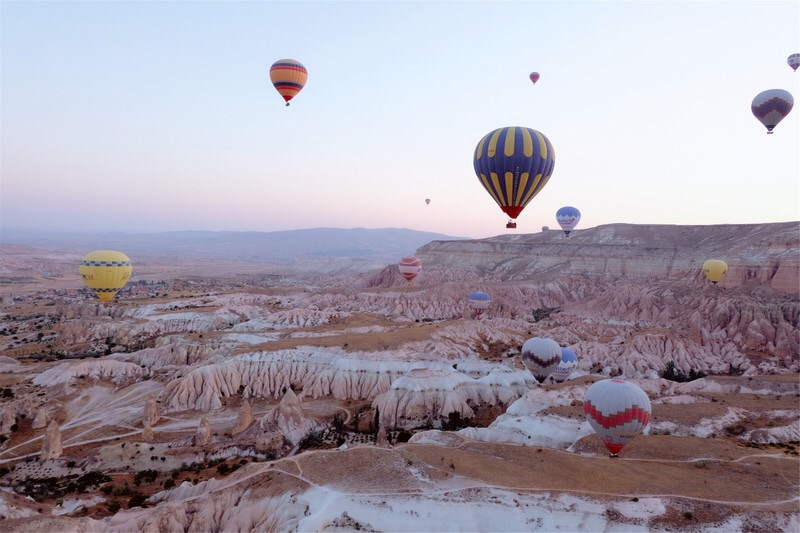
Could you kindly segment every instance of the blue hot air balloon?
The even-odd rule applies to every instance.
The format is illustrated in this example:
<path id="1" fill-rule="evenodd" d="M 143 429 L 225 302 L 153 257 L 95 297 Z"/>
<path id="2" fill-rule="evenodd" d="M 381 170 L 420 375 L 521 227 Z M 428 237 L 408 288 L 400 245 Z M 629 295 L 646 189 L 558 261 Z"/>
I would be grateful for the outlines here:
<path id="1" fill-rule="evenodd" d="M 507 127 L 494 130 L 485 135 L 479 142 L 475 150 L 473 159 L 474 169 L 482 185 L 500 207 L 512 220 L 507 225 L 508 229 L 516 227 L 515 219 L 532 199 L 539 193 L 549 180 L 554 170 L 555 159 L 552 145 L 546 136 L 536 130 L 524 127 Z"/>
<path id="2" fill-rule="evenodd" d="M 580 211 L 576 208 L 571 206 L 565 206 L 557 210 L 556 217 L 557 221 L 564 231 L 567 236 L 568 236 L 578 223 L 580 221 L 581 215 Z"/>
<path id="3" fill-rule="evenodd" d="M 565 347 L 561 347 L 561 360 L 556 368 L 552 373 L 551 376 L 556 383 L 560 383 L 568 379 L 572 372 L 577 368 L 578 360 L 577 356 L 575 352 Z"/>
<path id="4" fill-rule="evenodd" d="M 474 318 L 481 316 L 486 309 L 491 305 L 491 296 L 484 292 L 475 291 L 469 295 L 469 307 Z"/>

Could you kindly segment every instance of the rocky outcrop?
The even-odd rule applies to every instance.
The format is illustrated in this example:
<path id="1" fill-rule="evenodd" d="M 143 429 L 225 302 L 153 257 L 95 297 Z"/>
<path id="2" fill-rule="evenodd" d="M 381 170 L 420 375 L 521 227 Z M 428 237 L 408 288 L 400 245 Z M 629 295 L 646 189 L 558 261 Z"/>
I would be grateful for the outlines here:
<path id="1" fill-rule="evenodd" d="M 145 404 L 143 416 L 143 426 L 147 427 L 148 426 L 152 427 L 157 424 L 159 420 L 159 416 L 157 400 L 156 398 L 149 398 Z"/>
<path id="2" fill-rule="evenodd" d="M 41 458 L 43 461 L 57 458 L 61 456 L 62 452 L 62 445 L 60 429 L 58 423 L 54 420 L 48 425 L 43 438 L 41 453 Z"/>
<path id="3" fill-rule="evenodd" d="M 279 404 L 262 418 L 260 422 L 261 429 L 267 432 L 277 432 L 294 445 L 300 442 L 307 435 L 321 426 L 319 422 L 304 415 L 301 403 L 294 391 L 287 389 Z"/>
<path id="4" fill-rule="evenodd" d="M 32 423 L 32 429 L 40 429 L 46 427 L 48 422 L 49 416 L 49 410 L 43 406 L 42 408 L 38 409 Z"/>
<path id="5" fill-rule="evenodd" d="M 250 402 L 244 398 L 238 411 L 236 423 L 231 433 L 235 435 L 243 432 L 249 428 L 253 421 L 253 411 Z"/>
<path id="6" fill-rule="evenodd" d="M 772 224 L 688 226 L 615 224 L 573 231 L 568 238 L 562 232 L 550 231 L 532 234 L 506 235 L 481 240 L 459 241 L 434 241 L 418 249 L 417 256 L 423 260 L 428 283 L 465 279 L 476 275 L 483 281 L 514 281 L 574 274 L 586 276 L 606 276 L 631 280 L 646 279 L 703 280 L 701 268 L 704 261 L 712 258 L 725 260 L 730 269 L 720 285 L 724 287 L 739 287 L 750 279 L 793 295 L 800 295 L 800 222 Z"/>
<path id="7" fill-rule="evenodd" d="M 209 419 L 204 414 L 201 418 L 198 428 L 193 438 L 193 444 L 196 446 L 203 446 L 207 445 L 210 439 L 211 435 L 211 429 Z"/>
<path id="8" fill-rule="evenodd" d="M 116 383 L 139 379 L 145 375 L 146 370 L 135 364 L 118 361 L 102 360 L 86 360 L 75 362 L 63 363 L 36 375 L 33 380 L 34 385 L 51 386 L 72 381 L 76 378 L 83 377 L 90 379 L 107 379 Z"/>
<path id="9" fill-rule="evenodd" d="M 425 426 L 440 427 L 443 420 L 447 420 L 451 413 L 457 413 L 463 419 L 471 418 L 475 415 L 472 405 L 489 405 L 508 404 L 528 392 L 531 387 L 536 387 L 536 381 L 528 371 L 518 371 L 499 366 L 486 376 L 474 379 L 451 368 L 443 369 L 416 368 L 394 382 L 386 393 L 379 395 L 373 402 L 373 407 L 380 412 L 380 425 L 389 428 L 400 428 L 409 429 Z"/>

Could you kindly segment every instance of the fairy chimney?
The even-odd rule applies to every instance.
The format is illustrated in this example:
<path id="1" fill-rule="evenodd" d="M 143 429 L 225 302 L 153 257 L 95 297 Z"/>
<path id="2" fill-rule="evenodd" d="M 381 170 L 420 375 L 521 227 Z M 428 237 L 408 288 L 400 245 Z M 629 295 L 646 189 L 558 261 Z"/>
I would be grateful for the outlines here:
<path id="1" fill-rule="evenodd" d="M 211 435 L 211 431 L 210 424 L 208 418 L 204 414 L 201 418 L 199 426 L 194 436 L 194 445 L 199 446 L 204 446 L 208 444 Z"/>
<path id="2" fill-rule="evenodd" d="M 239 409 L 236 424 L 231 434 L 235 435 L 241 433 L 247 429 L 253 423 L 253 413 L 251 403 L 246 399 L 244 399 Z"/>
<path id="3" fill-rule="evenodd" d="M 159 418 L 158 407 L 157 402 L 155 398 L 151 398 L 147 400 L 144 408 L 143 419 L 143 426 L 154 426 L 158 422 Z"/>
<path id="4" fill-rule="evenodd" d="M 43 439 L 41 457 L 43 461 L 60 457 L 62 453 L 62 446 L 60 429 L 56 421 L 52 419 L 46 430 Z"/>
<path id="5" fill-rule="evenodd" d="M 48 409 L 43 407 L 38 409 L 35 417 L 32 424 L 32 429 L 39 429 L 47 427 L 48 415 Z"/>

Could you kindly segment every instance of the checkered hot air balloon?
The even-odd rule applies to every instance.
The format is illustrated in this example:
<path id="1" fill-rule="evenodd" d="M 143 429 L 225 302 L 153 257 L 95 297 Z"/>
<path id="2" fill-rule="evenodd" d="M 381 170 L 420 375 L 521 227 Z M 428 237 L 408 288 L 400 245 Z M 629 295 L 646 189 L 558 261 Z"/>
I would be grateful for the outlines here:
<path id="1" fill-rule="evenodd" d="M 789 66 L 794 70 L 792 71 L 796 71 L 799 66 L 800 68 L 800 53 L 793 53 L 795 54 L 792 54 L 787 58 L 787 62 Z"/>
<path id="2" fill-rule="evenodd" d="M 767 129 L 767 134 L 772 134 L 774 129 L 789 113 L 793 107 L 793 97 L 789 92 L 781 89 L 771 89 L 759 93 L 753 100 L 751 104 L 751 110 L 754 115 Z"/>
<path id="3" fill-rule="evenodd" d="M 278 92 L 286 102 L 286 106 L 289 106 L 289 102 L 302 90 L 307 80 L 307 71 L 303 64 L 298 61 L 291 59 L 281 59 L 272 64 L 269 72 L 271 81 Z"/>
<path id="4" fill-rule="evenodd" d="M 583 408 L 588 421 L 610 452 L 612 457 L 617 457 L 624 446 L 641 433 L 650 421 L 651 413 L 651 406 L 649 398 L 645 392 L 635 384 L 623 379 L 612 378 L 599 381 L 591 385 L 585 393 Z"/>
<path id="5" fill-rule="evenodd" d="M 85 284 L 94 291 L 101 302 L 107 303 L 125 286 L 132 274 L 132 264 L 128 256 L 120 252 L 108 250 L 98 250 L 87 254 L 80 263 L 79 272 Z"/>
<path id="6" fill-rule="evenodd" d="M 398 269 L 402 276 L 410 283 L 417 275 L 421 268 L 421 260 L 416 257 L 408 256 L 410 257 L 403 257 L 398 264 Z"/>

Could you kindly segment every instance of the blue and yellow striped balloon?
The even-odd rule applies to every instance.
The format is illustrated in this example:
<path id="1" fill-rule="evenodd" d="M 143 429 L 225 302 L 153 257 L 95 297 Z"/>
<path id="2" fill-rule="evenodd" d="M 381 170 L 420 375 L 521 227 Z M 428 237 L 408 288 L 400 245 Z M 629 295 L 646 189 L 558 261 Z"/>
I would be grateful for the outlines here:
<path id="1" fill-rule="evenodd" d="M 512 219 L 516 219 L 524 208 L 541 190 L 549 180 L 554 169 L 555 158 L 552 145 L 546 136 L 534 129 L 522 127 L 505 127 L 490 132 L 481 139 L 474 152 L 474 169 L 482 185 L 507 215 Z"/>
<path id="2" fill-rule="evenodd" d="M 288 107 L 289 101 L 301 91 L 307 80 L 307 71 L 303 64 L 298 61 L 291 59 L 281 59 L 273 64 L 270 69 L 270 79 L 278 93 L 284 98 Z"/>

